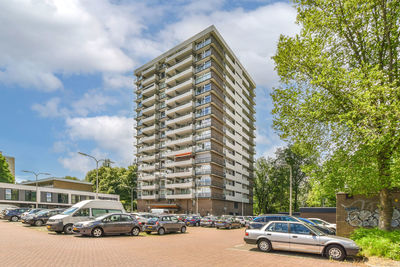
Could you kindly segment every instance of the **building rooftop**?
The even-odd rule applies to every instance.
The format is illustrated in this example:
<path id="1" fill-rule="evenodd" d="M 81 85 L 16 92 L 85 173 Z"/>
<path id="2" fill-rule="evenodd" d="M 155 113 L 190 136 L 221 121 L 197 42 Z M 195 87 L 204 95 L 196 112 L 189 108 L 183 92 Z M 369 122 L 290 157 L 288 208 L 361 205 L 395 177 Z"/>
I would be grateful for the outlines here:
<path id="1" fill-rule="evenodd" d="M 77 180 L 74 180 L 62 178 L 54 177 L 50 177 L 48 178 L 42 179 L 38 179 L 38 183 L 45 182 L 57 181 L 61 181 L 71 183 L 83 184 L 88 185 L 93 185 L 89 182 Z M 34 180 L 30 181 L 27 181 L 19 183 L 22 184 L 27 185 L 34 184 L 37 182 Z"/>

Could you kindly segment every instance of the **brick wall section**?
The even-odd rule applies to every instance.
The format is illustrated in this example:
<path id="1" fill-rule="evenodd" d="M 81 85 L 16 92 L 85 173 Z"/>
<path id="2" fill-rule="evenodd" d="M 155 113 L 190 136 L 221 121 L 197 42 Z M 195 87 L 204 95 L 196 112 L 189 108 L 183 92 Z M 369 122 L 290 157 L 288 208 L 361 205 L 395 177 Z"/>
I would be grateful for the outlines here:
<path id="1" fill-rule="evenodd" d="M 359 195 L 351 196 L 344 193 L 339 193 L 336 195 L 337 201 L 336 215 L 337 231 L 337 235 L 348 237 L 354 229 L 362 226 L 367 228 L 376 227 L 379 219 L 378 212 L 378 196 L 367 197 Z M 393 194 L 393 203 L 395 208 L 393 216 L 392 225 L 395 229 L 400 229 L 400 191 Z"/>
<path id="2" fill-rule="evenodd" d="M 301 212 L 300 215 L 300 217 L 305 218 L 319 218 L 328 222 L 332 223 L 336 223 L 336 213 L 332 213 L 314 212 Z"/>

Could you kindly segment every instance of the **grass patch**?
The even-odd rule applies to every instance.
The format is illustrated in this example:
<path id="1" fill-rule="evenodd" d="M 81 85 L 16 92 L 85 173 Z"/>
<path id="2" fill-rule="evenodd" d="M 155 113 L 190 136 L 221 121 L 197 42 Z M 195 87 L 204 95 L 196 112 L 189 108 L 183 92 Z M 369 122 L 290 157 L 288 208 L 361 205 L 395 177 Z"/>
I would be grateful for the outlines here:
<path id="1" fill-rule="evenodd" d="M 375 256 L 387 258 L 395 260 L 400 260 L 400 230 L 396 230 L 387 232 L 376 228 L 370 229 L 362 228 L 358 228 L 351 234 L 351 238 L 359 245 L 362 250 L 360 254 L 367 257 L 371 256 Z"/>

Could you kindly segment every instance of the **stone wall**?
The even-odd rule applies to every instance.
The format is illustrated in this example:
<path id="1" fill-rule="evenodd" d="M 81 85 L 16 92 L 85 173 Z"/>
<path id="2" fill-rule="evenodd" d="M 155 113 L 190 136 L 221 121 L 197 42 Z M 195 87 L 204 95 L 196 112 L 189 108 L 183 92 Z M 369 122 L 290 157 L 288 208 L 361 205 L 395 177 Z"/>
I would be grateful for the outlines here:
<path id="1" fill-rule="evenodd" d="M 360 195 L 350 196 L 344 193 L 339 193 L 336 195 L 337 201 L 336 215 L 337 231 L 337 235 L 342 236 L 349 236 L 354 229 L 361 227 L 378 227 L 379 215 L 378 202 L 379 204 L 378 196 L 368 197 L 362 196 Z M 392 228 L 400 229 L 400 192 L 393 193 L 393 199 L 394 209 L 392 223 Z"/>

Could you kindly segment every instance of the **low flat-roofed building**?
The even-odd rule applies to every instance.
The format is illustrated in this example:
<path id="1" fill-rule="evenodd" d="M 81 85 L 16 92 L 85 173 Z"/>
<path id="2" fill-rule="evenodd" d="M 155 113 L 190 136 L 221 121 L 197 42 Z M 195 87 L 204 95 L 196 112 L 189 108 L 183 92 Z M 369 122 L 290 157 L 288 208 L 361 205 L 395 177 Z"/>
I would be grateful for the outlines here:
<path id="1" fill-rule="evenodd" d="M 47 187 L 38 186 L 37 190 L 38 192 L 38 203 L 40 208 L 49 208 L 64 207 L 66 208 L 84 200 L 95 199 L 96 193 L 87 191 Z M 34 207 L 36 204 L 36 186 L 21 184 L 0 183 L 0 204 L 8 204 L 23 207 Z M 99 199 L 120 201 L 119 195 L 98 193 L 98 197 Z"/>
<path id="2" fill-rule="evenodd" d="M 52 177 L 47 178 L 38 180 L 38 186 L 43 187 L 47 187 L 63 189 L 67 189 L 92 192 L 93 190 L 92 184 L 89 182 L 77 180 L 73 180 L 69 179 L 53 177 Z M 31 181 L 27 181 L 20 183 L 24 185 L 29 185 L 36 186 L 36 182 L 37 181 L 33 180 Z"/>

